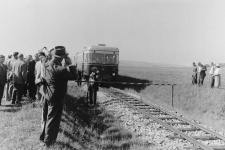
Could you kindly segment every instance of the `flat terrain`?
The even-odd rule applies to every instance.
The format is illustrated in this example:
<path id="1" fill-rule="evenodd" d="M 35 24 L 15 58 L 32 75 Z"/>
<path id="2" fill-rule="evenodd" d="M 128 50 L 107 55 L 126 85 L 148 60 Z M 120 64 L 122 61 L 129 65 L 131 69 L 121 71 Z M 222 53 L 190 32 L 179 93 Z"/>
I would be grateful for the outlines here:
<path id="1" fill-rule="evenodd" d="M 201 122 L 216 129 L 216 130 L 225 132 L 225 92 L 224 85 L 225 81 L 223 77 L 225 73 L 222 67 L 222 86 L 218 89 L 211 89 L 209 86 L 209 79 L 207 75 L 203 86 L 199 87 L 191 84 L 191 68 L 173 67 L 159 67 L 155 66 L 147 67 L 129 66 L 120 66 L 118 81 L 133 82 L 169 83 L 174 83 L 178 84 L 174 88 L 174 108 L 171 107 L 171 86 L 125 85 L 113 85 L 113 86 L 134 94 L 140 95 L 144 100 L 149 101 L 179 112 L 190 118 Z M 122 150 L 126 149 L 133 150 L 137 149 L 142 150 L 149 149 L 143 141 L 139 141 L 134 134 L 128 131 L 121 126 L 118 118 L 116 118 L 102 106 L 92 107 L 87 108 L 85 104 L 86 94 L 84 90 L 76 86 L 76 83 L 70 81 L 68 89 L 68 93 L 65 100 L 65 104 L 59 133 L 56 144 L 49 149 L 64 150 L 92 150 L 117 149 Z M 46 149 L 39 141 L 41 114 L 41 104 L 37 103 L 28 103 L 20 107 L 12 106 L 9 102 L 3 101 L 3 106 L 0 107 L 0 150 L 22 149 L 33 150 Z"/>
<path id="2" fill-rule="evenodd" d="M 222 67 L 222 86 L 218 89 L 211 89 L 209 84 L 210 82 L 208 72 L 204 82 L 204 85 L 200 87 L 191 84 L 191 80 L 192 68 L 184 67 L 164 67 L 148 66 L 142 67 L 134 66 L 126 64 L 127 65 L 121 66 L 120 65 L 118 81 L 135 82 L 141 82 L 164 83 L 170 83 L 177 84 L 174 88 L 174 108 L 171 107 L 171 86 L 141 85 L 113 85 L 113 86 L 141 96 L 146 100 L 160 105 L 165 107 L 169 109 L 172 109 L 181 113 L 192 119 L 194 119 L 200 122 L 212 127 L 217 130 L 225 132 L 225 85 L 225 71 Z"/>

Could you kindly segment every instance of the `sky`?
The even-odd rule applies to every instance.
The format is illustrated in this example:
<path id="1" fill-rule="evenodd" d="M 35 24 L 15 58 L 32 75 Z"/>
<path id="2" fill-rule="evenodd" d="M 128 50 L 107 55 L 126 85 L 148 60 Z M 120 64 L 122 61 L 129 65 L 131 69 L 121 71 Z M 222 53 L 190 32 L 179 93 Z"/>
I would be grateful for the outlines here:
<path id="1" fill-rule="evenodd" d="M 64 45 L 72 57 L 77 52 L 82 51 L 83 47 L 101 44 L 106 44 L 107 46 L 118 47 L 120 51 L 120 60 L 144 61 L 148 62 L 157 63 L 175 64 L 188 66 L 195 62 L 201 62 L 205 64 L 212 61 L 216 63 L 225 63 L 225 0 L 18 0 L 0 0 L 0 45 L 1 47 L 0 54 L 6 55 L 11 54 L 16 51 L 23 53 L 25 56 L 29 54 L 33 55 L 40 49 L 45 46 L 49 49 L 59 45 Z"/>

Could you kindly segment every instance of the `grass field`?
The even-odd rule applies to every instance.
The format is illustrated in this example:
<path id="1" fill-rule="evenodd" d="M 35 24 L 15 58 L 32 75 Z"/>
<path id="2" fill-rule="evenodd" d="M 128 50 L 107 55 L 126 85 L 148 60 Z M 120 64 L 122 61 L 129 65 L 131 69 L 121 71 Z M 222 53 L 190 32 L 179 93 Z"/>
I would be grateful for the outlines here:
<path id="1" fill-rule="evenodd" d="M 145 99 L 152 102 L 176 111 L 180 112 L 191 118 L 201 122 L 210 126 L 217 130 L 225 132 L 225 90 L 224 86 L 225 82 L 225 72 L 222 67 L 222 86 L 218 89 L 211 89 L 209 83 L 209 77 L 208 72 L 203 86 L 199 87 L 191 84 L 191 80 L 192 68 L 183 68 L 161 67 L 142 67 L 124 66 L 120 66 L 118 81 L 135 82 L 141 82 L 164 83 L 170 83 L 177 84 L 174 88 L 174 108 L 171 107 L 171 86 L 161 86 L 153 85 L 149 86 L 145 85 L 130 85 L 126 86 L 122 85 L 114 85 L 112 86 L 128 91 L 126 92 L 134 93 L 139 95 Z"/>
<path id="2" fill-rule="evenodd" d="M 225 131 L 225 101 L 224 78 L 222 78 L 222 85 L 221 89 L 211 89 L 209 86 L 209 79 L 207 75 L 204 85 L 200 87 L 191 85 L 191 68 L 167 68 L 169 67 L 159 68 L 154 67 L 148 68 L 144 68 L 128 66 L 120 66 L 120 75 L 118 78 L 119 81 L 134 82 L 170 83 L 177 83 L 174 89 L 174 108 L 171 107 L 171 86 L 123 85 L 113 85 L 116 87 L 127 91 L 128 92 L 137 94 L 144 98 L 144 99 L 168 108 L 182 113 L 189 117 L 208 125 L 220 131 Z M 143 142 L 138 140 L 134 134 L 130 133 L 121 126 L 119 120 L 115 118 L 101 106 L 97 106 L 96 109 L 86 107 L 85 104 L 86 93 L 80 88 L 76 87 L 74 82 L 70 82 L 68 89 L 68 93 L 65 100 L 65 104 L 59 133 L 56 144 L 51 147 L 52 150 L 70 150 L 74 149 L 79 150 L 106 150 L 111 149 L 128 150 L 142 150 L 149 149 Z M 3 101 L 3 106 L 0 107 L 0 150 L 12 150 L 16 149 L 33 150 L 45 149 L 39 141 L 41 114 L 41 108 L 40 104 L 31 103 L 25 104 L 22 108 L 10 105 L 9 102 Z M 222 72 L 222 77 L 225 73 L 223 70 Z"/>
<path id="3" fill-rule="evenodd" d="M 119 120 L 111 115 L 111 114 L 104 109 L 104 107 L 98 106 L 95 108 L 87 108 L 85 103 L 86 93 L 82 89 L 75 86 L 77 84 L 74 82 L 70 82 L 68 89 L 68 93 L 66 97 L 65 102 L 64 109 L 60 126 L 60 129 L 57 141 L 53 146 L 48 149 L 53 150 L 108 150 L 112 149 L 125 150 L 137 150 L 135 149 L 143 150 L 147 150 L 145 143 L 140 140 L 138 140 L 134 134 L 130 133 L 121 126 Z M 31 103 L 25 104 L 21 107 L 17 107 L 9 104 L 9 102 L 3 101 L 3 106 L 0 107 L 0 150 L 39 150 L 46 149 L 40 141 L 39 141 L 41 117 L 41 104 Z"/>

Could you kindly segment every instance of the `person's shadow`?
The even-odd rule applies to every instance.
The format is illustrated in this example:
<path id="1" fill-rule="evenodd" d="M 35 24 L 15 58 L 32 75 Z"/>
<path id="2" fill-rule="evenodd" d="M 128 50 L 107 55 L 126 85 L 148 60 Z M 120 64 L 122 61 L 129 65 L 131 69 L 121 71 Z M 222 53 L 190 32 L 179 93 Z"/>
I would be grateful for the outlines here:
<path id="1" fill-rule="evenodd" d="M 64 109 L 61 121 L 60 130 L 61 137 L 58 137 L 58 139 L 69 139 L 70 142 L 66 142 L 65 140 L 58 140 L 54 148 L 59 149 L 65 147 L 69 149 L 79 149 L 76 147 L 82 147 L 82 149 L 113 149 L 124 150 L 129 149 L 132 144 L 133 143 L 129 142 L 132 138 L 132 134 L 128 132 L 120 127 L 118 121 L 102 107 L 98 105 L 94 107 L 92 106 L 87 107 L 86 102 L 86 96 L 78 97 L 67 94 L 65 100 Z M 112 144 L 112 141 L 118 141 L 116 142 Z"/>

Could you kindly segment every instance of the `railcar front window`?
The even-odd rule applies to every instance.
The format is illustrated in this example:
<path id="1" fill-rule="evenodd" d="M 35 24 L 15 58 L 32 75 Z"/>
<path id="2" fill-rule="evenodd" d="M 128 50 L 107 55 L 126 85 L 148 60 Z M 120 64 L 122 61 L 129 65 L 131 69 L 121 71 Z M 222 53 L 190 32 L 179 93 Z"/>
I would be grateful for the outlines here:
<path id="1" fill-rule="evenodd" d="M 85 58 L 85 62 L 86 62 L 90 63 L 91 61 L 91 54 L 87 53 L 86 52 Z"/>
<path id="2" fill-rule="evenodd" d="M 117 55 L 115 54 L 105 54 L 105 63 L 108 64 L 117 64 L 118 60 L 117 62 Z"/>
<path id="3" fill-rule="evenodd" d="M 98 53 L 93 53 L 92 56 L 92 63 L 104 63 L 104 54 Z"/>

